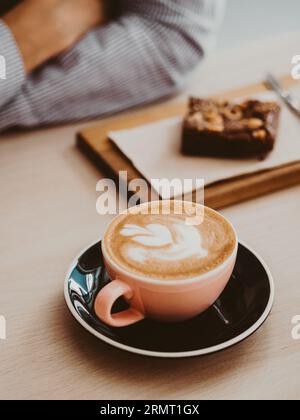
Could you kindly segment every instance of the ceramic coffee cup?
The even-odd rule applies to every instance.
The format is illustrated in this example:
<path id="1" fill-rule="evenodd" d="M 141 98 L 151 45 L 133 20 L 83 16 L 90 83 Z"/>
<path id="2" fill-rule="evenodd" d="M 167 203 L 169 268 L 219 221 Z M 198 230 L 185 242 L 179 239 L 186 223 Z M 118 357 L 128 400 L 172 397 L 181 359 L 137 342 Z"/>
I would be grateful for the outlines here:
<path id="1" fill-rule="evenodd" d="M 234 238 L 234 245 L 230 253 L 221 264 L 206 272 L 195 275 L 191 278 L 169 279 L 162 279 L 140 274 L 123 267 L 114 260 L 108 251 L 105 238 L 102 242 L 102 250 L 105 266 L 112 281 L 99 292 L 95 301 L 95 311 L 98 317 L 106 324 L 113 327 L 123 327 L 128 326 L 147 318 L 164 322 L 176 322 L 190 319 L 207 310 L 219 297 L 229 282 L 236 262 L 238 246 L 238 238 L 235 230 L 228 220 L 218 213 L 204 207 L 207 211 L 228 225 Z M 127 310 L 113 314 L 112 309 L 115 303 L 120 297 L 124 297 L 131 307 Z M 113 225 L 120 216 L 112 221 Z"/>

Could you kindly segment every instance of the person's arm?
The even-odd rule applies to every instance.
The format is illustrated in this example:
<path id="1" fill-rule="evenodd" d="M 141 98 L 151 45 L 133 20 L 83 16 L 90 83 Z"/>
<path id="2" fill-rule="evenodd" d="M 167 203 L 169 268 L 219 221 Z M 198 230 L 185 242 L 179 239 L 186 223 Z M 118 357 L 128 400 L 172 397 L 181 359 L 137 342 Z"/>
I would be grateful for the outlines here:
<path id="1" fill-rule="evenodd" d="M 17 125 L 28 126 L 40 124 L 51 124 L 100 116 L 152 101 L 175 93 L 201 60 L 219 24 L 220 13 L 223 0 L 150 0 L 146 2 L 138 0 L 122 0 L 122 16 L 116 21 L 93 30 L 78 44 L 72 49 L 33 74 L 23 86 L 20 94 L 0 111 L 0 129 Z"/>
<path id="2" fill-rule="evenodd" d="M 105 20 L 104 0 L 27 0 L 22 2 L 5 14 L 0 21 L 0 67 L 0 108 L 17 95 L 26 79 L 27 75 L 50 59 L 74 45 L 79 38 L 97 24 Z"/>
<path id="3" fill-rule="evenodd" d="M 14 8 L 3 17 L 3 21 L 7 24 L 17 44 L 23 59 L 25 69 L 28 74 L 50 59 L 56 56 L 76 43 L 85 33 L 102 20 L 103 16 L 103 8 L 104 4 L 103 0 L 37 0 L 27 0 L 22 2 Z"/>

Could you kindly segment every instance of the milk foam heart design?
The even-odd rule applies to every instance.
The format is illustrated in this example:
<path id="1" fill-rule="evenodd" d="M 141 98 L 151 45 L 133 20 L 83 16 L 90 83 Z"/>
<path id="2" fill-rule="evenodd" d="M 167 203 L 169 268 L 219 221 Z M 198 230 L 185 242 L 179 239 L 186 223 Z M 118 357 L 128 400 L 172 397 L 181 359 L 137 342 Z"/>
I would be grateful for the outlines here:
<path id="1" fill-rule="evenodd" d="M 182 260 L 193 257 L 196 258 L 203 258 L 208 255 L 208 251 L 203 248 L 202 243 L 202 239 L 200 231 L 195 227 L 186 225 L 184 222 L 175 221 L 177 222 L 171 223 L 173 235 L 167 226 L 160 224 L 149 224 L 144 227 L 138 225 L 130 224 L 125 225 L 120 234 L 126 237 L 131 237 L 131 242 L 126 243 L 126 251 L 127 257 L 134 261 L 141 263 L 150 259 L 163 261 Z"/>
<path id="2" fill-rule="evenodd" d="M 163 225 L 159 224 L 149 224 L 144 228 L 137 225 L 133 225 L 127 224 L 121 232 L 122 236 L 133 237 L 134 241 L 141 244 L 145 246 L 154 247 L 164 246 L 169 244 L 171 245 L 173 241 L 171 233 L 167 227 Z"/>

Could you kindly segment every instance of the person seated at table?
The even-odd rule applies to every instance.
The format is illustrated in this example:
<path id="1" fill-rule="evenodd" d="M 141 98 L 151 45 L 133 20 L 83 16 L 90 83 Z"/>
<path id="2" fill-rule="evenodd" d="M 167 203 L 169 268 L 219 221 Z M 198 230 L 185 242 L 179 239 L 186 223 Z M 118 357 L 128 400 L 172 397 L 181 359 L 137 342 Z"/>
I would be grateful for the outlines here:
<path id="1" fill-rule="evenodd" d="M 6 64 L 6 73 L 2 67 L 0 86 L 0 131 L 12 127 L 28 127 L 83 120 L 106 115 L 172 95 L 181 88 L 189 75 L 203 58 L 212 44 L 223 13 L 224 0 L 119 0 L 119 15 L 106 22 L 105 8 L 112 0 L 62 0 L 24 0 L 3 15 L 0 21 L 0 52 L 2 66 Z"/>

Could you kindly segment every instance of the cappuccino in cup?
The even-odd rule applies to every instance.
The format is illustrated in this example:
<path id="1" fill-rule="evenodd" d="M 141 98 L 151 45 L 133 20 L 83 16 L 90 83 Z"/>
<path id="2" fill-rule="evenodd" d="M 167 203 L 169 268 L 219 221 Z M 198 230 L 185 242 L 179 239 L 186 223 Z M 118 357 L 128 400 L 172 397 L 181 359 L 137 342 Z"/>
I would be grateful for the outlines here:
<path id="1" fill-rule="evenodd" d="M 112 261 L 125 271 L 145 277 L 163 280 L 185 280 L 206 273 L 219 266 L 233 253 L 236 243 L 235 234 L 230 224 L 219 214 L 208 208 L 204 208 L 203 221 L 198 225 L 188 225 L 187 220 L 197 205 L 193 203 L 185 203 L 180 214 L 176 214 L 172 202 L 169 208 L 169 214 L 164 214 L 162 202 L 153 204 L 148 204 L 141 206 L 141 212 L 137 212 L 136 209 L 127 212 L 116 219 L 109 228 L 104 238 L 105 248 Z"/>
<path id="2" fill-rule="evenodd" d="M 132 208 L 115 218 L 109 226 L 102 241 L 102 252 L 106 268 L 112 281 L 99 292 L 95 302 L 95 312 L 102 321 L 113 327 L 121 327 L 130 325 L 148 317 L 155 320 L 171 322 L 189 319 L 208 309 L 218 298 L 226 286 L 232 274 L 237 255 L 238 241 L 234 227 L 221 215 L 213 210 L 195 203 L 175 201 L 162 201 L 143 204 Z M 117 299 L 123 296 L 130 305 L 130 309 L 113 315 L 112 308 Z"/>

